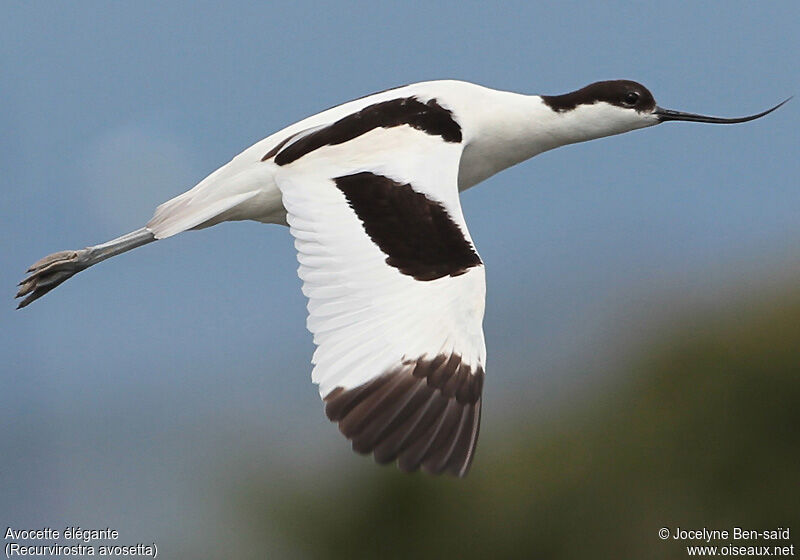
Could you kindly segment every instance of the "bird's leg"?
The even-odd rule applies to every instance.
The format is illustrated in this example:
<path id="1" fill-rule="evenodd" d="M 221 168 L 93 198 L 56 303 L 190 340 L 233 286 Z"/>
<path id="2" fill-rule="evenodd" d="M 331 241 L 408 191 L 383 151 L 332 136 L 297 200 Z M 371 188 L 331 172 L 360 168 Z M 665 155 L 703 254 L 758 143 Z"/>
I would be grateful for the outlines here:
<path id="1" fill-rule="evenodd" d="M 18 309 L 22 308 L 44 295 L 77 273 L 103 260 L 156 240 L 152 232 L 146 228 L 142 228 L 105 243 L 79 250 L 57 252 L 47 256 L 34 263 L 28 270 L 29 275 L 19 284 L 20 287 L 16 297 L 24 297 L 18 305 Z"/>

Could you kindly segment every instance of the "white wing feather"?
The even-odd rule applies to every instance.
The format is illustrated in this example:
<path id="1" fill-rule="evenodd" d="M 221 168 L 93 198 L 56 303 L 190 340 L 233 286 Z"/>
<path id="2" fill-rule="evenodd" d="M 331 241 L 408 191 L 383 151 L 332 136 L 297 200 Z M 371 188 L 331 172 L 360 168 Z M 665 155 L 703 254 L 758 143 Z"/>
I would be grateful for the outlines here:
<path id="1" fill-rule="evenodd" d="M 340 146 L 326 146 L 277 171 L 276 175 L 297 251 L 304 294 L 309 298 L 308 327 L 318 348 L 314 355 L 312 380 L 319 385 L 322 398 L 336 387 L 353 388 L 379 376 L 406 359 L 455 352 L 468 364 L 484 367 L 485 347 L 481 325 L 484 311 L 485 283 L 483 266 L 475 267 L 456 277 L 447 276 L 423 283 L 386 264 L 386 256 L 370 238 L 342 192 L 336 187 L 333 178 L 366 171 L 389 177 L 398 182 L 411 184 L 414 189 L 441 203 L 471 244 L 460 206 L 456 181 L 461 145 L 446 143 L 407 126 L 394 129 L 378 129 Z"/>
<path id="2" fill-rule="evenodd" d="M 370 236 L 334 179 L 364 172 L 389 178 L 441 204 L 471 246 L 471 241 L 459 204 L 457 183 L 458 163 L 463 146 L 406 126 L 378 128 L 342 144 L 319 148 L 274 172 L 295 241 L 304 293 L 308 298 L 308 325 L 317 346 L 312 377 L 325 400 L 351 389 L 354 394 L 402 368 L 411 371 L 415 362 L 441 364 L 445 357 L 458 356 L 461 370 L 478 379 L 476 402 L 462 403 L 450 394 L 450 400 L 437 409 L 441 420 L 434 421 L 424 441 L 415 447 L 401 438 L 390 448 L 379 445 L 399 423 L 404 408 L 421 389 L 410 385 L 407 394 L 391 388 L 395 397 L 403 399 L 377 433 L 368 429 L 383 404 L 375 402 L 356 428 L 342 420 L 339 427 L 352 440 L 357 451 L 374 451 L 379 462 L 399 458 L 401 468 L 413 470 L 421 466 L 436 473 L 445 470 L 463 476 L 471 462 L 480 417 L 480 391 L 485 361 L 485 346 L 482 329 L 486 283 L 482 265 L 424 282 L 387 264 L 387 256 Z M 417 425 L 435 400 L 433 393 L 425 405 L 420 404 L 410 428 Z M 441 425 L 453 426 L 450 439 L 436 439 Z M 456 458 L 457 442 L 462 441 L 463 456 Z M 412 436 L 421 439 L 421 428 Z M 431 448 L 434 441 L 444 450 Z M 439 398 L 445 389 L 434 391 Z M 379 400 L 391 400 L 385 394 Z"/>

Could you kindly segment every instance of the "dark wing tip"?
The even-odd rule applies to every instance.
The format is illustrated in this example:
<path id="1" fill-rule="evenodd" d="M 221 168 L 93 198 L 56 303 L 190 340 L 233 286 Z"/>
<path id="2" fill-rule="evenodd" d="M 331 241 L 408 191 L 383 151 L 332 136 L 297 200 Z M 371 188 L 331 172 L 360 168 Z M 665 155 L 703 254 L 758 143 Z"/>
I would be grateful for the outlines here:
<path id="1" fill-rule="evenodd" d="M 353 389 L 336 388 L 324 398 L 326 413 L 329 419 L 338 423 L 340 430 L 352 443 L 353 450 L 362 454 L 372 454 L 379 464 L 397 463 L 401 471 L 408 472 L 422 470 L 431 474 L 447 474 L 462 477 L 467 474 L 472 463 L 479 432 L 481 404 L 480 396 L 483 374 L 482 368 L 465 376 L 460 357 L 444 359 L 408 361 L 401 367 Z M 458 390 L 465 385 L 478 386 L 477 390 Z M 456 398 L 468 394 L 470 398 Z"/>

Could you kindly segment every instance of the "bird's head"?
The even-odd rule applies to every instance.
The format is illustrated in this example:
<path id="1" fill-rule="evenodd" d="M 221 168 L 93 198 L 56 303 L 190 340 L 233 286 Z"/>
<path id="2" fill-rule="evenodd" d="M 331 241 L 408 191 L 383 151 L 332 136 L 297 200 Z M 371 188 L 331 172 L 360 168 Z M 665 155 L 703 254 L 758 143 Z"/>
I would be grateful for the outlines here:
<path id="1" fill-rule="evenodd" d="M 592 83 L 578 90 L 566 94 L 553 96 L 541 96 L 545 105 L 565 119 L 564 125 L 569 128 L 574 128 L 577 135 L 582 136 L 577 141 L 617 134 L 662 123 L 668 121 L 686 121 L 719 124 L 732 124 L 745 122 L 763 117 L 787 102 L 790 98 L 763 112 L 747 116 L 734 118 L 721 118 L 677 111 L 659 107 L 650 91 L 644 86 L 636 82 L 628 80 L 612 80 Z"/>

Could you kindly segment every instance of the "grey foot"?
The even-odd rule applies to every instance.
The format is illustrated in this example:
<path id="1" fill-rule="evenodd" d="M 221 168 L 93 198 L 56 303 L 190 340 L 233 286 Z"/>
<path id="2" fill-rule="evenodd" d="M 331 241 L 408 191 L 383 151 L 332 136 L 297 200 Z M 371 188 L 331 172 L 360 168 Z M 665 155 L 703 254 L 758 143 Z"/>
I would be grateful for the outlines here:
<path id="1" fill-rule="evenodd" d="M 28 270 L 29 275 L 19 284 L 20 288 L 15 297 L 25 297 L 18 303 L 17 310 L 24 307 L 47 293 L 75 274 L 91 265 L 91 250 L 87 248 L 75 251 L 62 251 L 47 256 L 33 264 Z"/>

